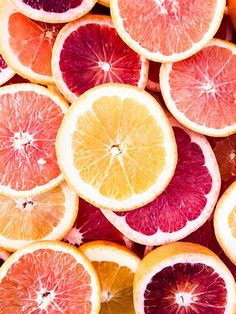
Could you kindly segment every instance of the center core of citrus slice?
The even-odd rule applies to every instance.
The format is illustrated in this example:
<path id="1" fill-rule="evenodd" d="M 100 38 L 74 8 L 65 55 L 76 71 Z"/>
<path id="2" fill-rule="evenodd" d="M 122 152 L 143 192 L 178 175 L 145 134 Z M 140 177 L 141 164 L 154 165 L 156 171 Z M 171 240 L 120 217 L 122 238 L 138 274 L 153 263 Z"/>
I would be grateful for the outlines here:
<path id="1" fill-rule="evenodd" d="M 187 307 L 188 306 L 193 302 L 192 298 L 192 294 L 190 293 L 182 292 L 178 292 L 178 294 L 177 292 L 175 296 L 176 300 L 176 303 L 181 306 Z"/>

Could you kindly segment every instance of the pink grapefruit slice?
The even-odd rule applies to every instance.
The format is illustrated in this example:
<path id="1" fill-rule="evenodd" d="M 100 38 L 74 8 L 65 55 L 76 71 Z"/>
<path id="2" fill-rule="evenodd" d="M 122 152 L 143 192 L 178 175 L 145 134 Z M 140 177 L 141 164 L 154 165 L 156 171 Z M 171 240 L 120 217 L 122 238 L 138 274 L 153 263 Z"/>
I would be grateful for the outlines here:
<path id="1" fill-rule="evenodd" d="M 74 101 L 77 97 L 92 87 L 105 83 L 123 83 L 145 88 L 148 74 L 148 61 L 130 49 L 121 39 L 117 33 L 110 17 L 97 15 L 89 15 L 79 20 L 68 24 L 60 31 L 53 49 L 52 67 L 54 80 L 61 91 L 70 101 Z"/>
<path id="2" fill-rule="evenodd" d="M 7 251 L 1 248 L 0 249 L 0 268 L 6 260 L 10 257 L 10 253 Z"/>
<path id="3" fill-rule="evenodd" d="M 24 313 L 43 313 L 54 314 L 58 313 L 83 314 L 98 314 L 100 307 L 100 284 L 94 268 L 88 259 L 76 249 L 69 245 L 58 242 L 48 242 L 36 242 L 19 250 L 8 258 L 0 269 L 1 313 L 9 313 L 13 314 Z"/>
<path id="4" fill-rule="evenodd" d="M 103 213 L 111 223 L 130 239 L 136 242 L 147 245 L 158 245 L 182 239 L 205 223 L 211 214 L 217 201 L 220 189 L 220 178 L 219 169 L 213 152 L 207 140 L 202 136 L 186 129 L 172 118 L 171 120 L 178 148 L 178 162 L 174 176 L 164 192 L 153 201 L 146 205 L 132 211 L 119 213 L 111 211 L 102 210 Z"/>
<path id="5" fill-rule="evenodd" d="M 1 54 L 0 55 L 0 86 L 2 85 L 11 79 L 15 74 L 9 67 L 3 58 Z"/>
<path id="6" fill-rule="evenodd" d="M 32 84 L 14 84 L 0 88 L 0 181 L 0 193 L 12 197 L 31 197 L 42 193 L 58 185 L 64 179 L 58 167 L 55 149 L 55 139 L 65 113 L 67 110 L 67 104 L 59 97 L 46 88 Z"/>
<path id="7" fill-rule="evenodd" d="M 236 111 L 235 100 L 236 78 L 236 45 L 229 42 L 217 39 L 213 39 L 208 45 L 195 55 L 181 62 L 164 64 L 162 65 L 160 73 L 160 84 L 163 97 L 167 106 L 174 116 L 185 126 L 197 132 L 215 137 L 222 136 L 226 136 L 236 132 Z"/>
<path id="8" fill-rule="evenodd" d="M 152 91 L 159 92 L 160 92 L 159 75 L 161 64 L 161 63 L 150 61 L 149 64 L 148 80 L 147 83 L 146 88 Z"/>

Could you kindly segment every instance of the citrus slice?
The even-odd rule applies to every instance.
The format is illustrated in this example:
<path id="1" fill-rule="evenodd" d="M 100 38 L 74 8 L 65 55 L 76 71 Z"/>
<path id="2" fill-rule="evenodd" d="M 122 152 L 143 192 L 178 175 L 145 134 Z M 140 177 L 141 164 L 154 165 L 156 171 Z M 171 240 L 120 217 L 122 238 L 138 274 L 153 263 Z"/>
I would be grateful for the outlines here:
<path id="1" fill-rule="evenodd" d="M 13 314 L 24 313 L 43 313 L 54 314 L 59 313 L 82 314 L 94 314 L 99 313 L 100 305 L 100 288 L 99 281 L 93 266 L 88 259 L 84 256 L 76 249 L 69 245 L 58 242 L 45 241 L 31 244 L 19 250 L 9 257 L 0 269 L 1 313 L 9 313 Z"/>
<path id="2" fill-rule="evenodd" d="M 160 92 L 159 75 L 161 64 L 161 63 L 150 61 L 149 63 L 149 67 L 148 80 L 146 86 L 146 88 L 152 91 Z"/>
<path id="3" fill-rule="evenodd" d="M 97 272 L 101 286 L 102 300 L 100 314 L 105 314 L 109 313 L 116 314 L 135 314 L 133 299 L 133 282 L 135 273 L 140 263 L 140 259 L 135 254 L 124 247 L 108 241 L 94 241 L 81 246 L 80 251 L 91 261 Z"/>
<path id="4" fill-rule="evenodd" d="M 0 249 L 0 267 L 2 266 L 5 261 L 9 258 L 10 254 L 10 253 L 1 248 Z"/>
<path id="5" fill-rule="evenodd" d="M 10 80 L 6 82 L 3 86 L 15 84 L 24 83 L 30 83 L 30 81 L 24 78 L 17 74 L 15 74 Z"/>
<path id="6" fill-rule="evenodd" d="M 55 139 L 64 115 L 68 108 L 66 103 L 59 97 L 46 88 L 32 84 L 15 84 L 6 86 L 0 88 L 0 189 L 0 193 L 11 197 L 22 198 L 30 197 L 44 192 L 58 185 L 64 179 L 58 166 L 55 149 Z"/>
<path id="7" fill-rule="evenodd" d="M 150 94 L 136 87 L 122 84 L 104 84 L 86 92 L 73 103 L 64 119 L 57 138 L 57 155 L 60 167 L 67 180 L 76 190 L 81 197 L 100 208 L 106 208 L 114 210 L 130 210 L 141 206 L 149 202 L 162 192 L 173 176 L 177 160 L 176 144 L 172 130 L 168 120 L 160 106 Z"/>
<path id="8" fill-rule="evenodd" d="M 112 211 L 102 210 L 103 213 L 109 221 L 125 235 L 132 240 L 139 243 L 147 245 L 158 245 L 179 240 L 185 237 L 205 223 L 212 213 L 218 198 L 220 190 L 220 174 L 216 159 L 210 146 L 204 136 L 192 132 L 186 129 L 173 119 L 171 120 L 178 148 L 178 162 L 174 176 L 164 192 L 153 201 L 146 205 L 132 211 L 117 213 Z"/>
<path id="9" fill-rule="evenodd" d="M 184 0 L 180 1 L 166 0 L 149 0 L 145 1 L 139 0 L 134 1 L 120 0 L 110 0 L 111 13 L 113 21 L 118 33 L 125 42 L 136 51 L 148 59 L 159 62 L 173 62 L 185 59 L 203 48 L 214 35 L 219 27 L 222 18 L 224 13 L 225 4 L 225 0 L 211 0 L 206 2 L 205 0 L 194 1 Z"/>
<path id="10" fill-rule="evenodd" d="M 146 86 L 148 71 L 148 61 L 130 49 L 121 39 L 118 35 L 113 25 L 111 18 L 107 16 L 95 15 L 89 15 L 79 20 L 68 24 L 61 30 L 58 36 L 53 49 L 52 67 L 54 79 L 58 87 L 61 91 L 70 101 L 74 101 L 78 96 L 87 90 L 95 86 L 105 83 L 113 82 L 118 83 L 124 83 L 137 86 L 143 88 Z"/>
<path id="11" fill-rule="evenodd" d="M 38 20 L 43 22 L 52 23 L 63 23 L 67 22 L 72 21 L 79 18 L 89 12 L 93 7 L 96 4 L 97 0 L 59 0 L 61 1 L 55 0 L 9 0 L 16 8 L 19 11 L 25 15 L 35 20 Z"/>
<path id="12" fill-rule="evenodd" d="M 0 196 L 1 207 L 0 210 L 0 246 L 10 251 L 14 251 L 29 243 L 44 240 L 60 240 L 65 236 L 72 227 L 75 221 L 78 210 L 78 199 L 75 192 L 67 186 L 64 182 L 63 184 L 41 195 L 31 198 L 11 198 L 1 195 Z"/>
<path id="13" fill-rule="evenodd" d="M 230 17 L 236 31 L 236 0 L 228 0 L 228 10 Z"/>
<path id="14" fill-rule="evenodd" d="M 216 34 L 215 33 L 215 38 L 219 38 L 220 39 L 229 41 L 233 41 L 234 37 L 234 31 L 233 26 L 230 19 L 229 15 L 227 15 L 225 14 L 223 18 L 219 28 Z"/>
<path id="15" fill-rule="evenodd" d="M 236 297 L 235 284 L 233 276 L 218 256 L 208 249 L 198 244 L 177 242 L 160 247 L 145 256 L 140 265 L 134 279 L 134 301 L 136 314 L 188 313 L 234 314 L 234 305 Z"/>
<path id="16" fill-rule="evenodd" d="M 11 79 L 15 74 L 8 66 L 3 58 L 1 54 L 0 55 L 0 86 L 2 85 Z"/>
<path id="17" fill-rule="evenodd" d="M 110 0 L 98 0 L 98 4 L 99 3 L 107 7 L 111 6 L 110 5 Z"/>
<path id="18" fill-rule="evenodd" d="M 53 84 L 53 81 L 51 69 L 52 48 L 57 35 L 63 25 L 59 24 L 47 24 L 34 21 L 18 12 L 5 0 L 3 0 L 0 16 L 0 29 L 4 35 L 0 36 L 0 46 L 2 54 L 8 65 L 17 73 L 33 82 L 44 84 Z"/>
<path id="19" fill-rule="evenodd" d="M 213 39 L 208 45 L 195 55 L 181 62 L 164 64 L 162 65 L 160 73 L 160 84 L 163 97 L 167 106 L 172 113 L 182 124 L 191 129 L 200 133 L 212 136 L 226 136 L 236 132 L 236 111 L 235 100 L 236 78 L 236 45 L 228 42 L 217 39 Z"/>
<path id="20" fill-rule="evenodd" d="M 217 205 L 214 215 L 214 228 L 216 237 L 220 245 L 225 253 L 236 266 L 236 254 L 235 250 L 236 238 L 236 196 L 235 198 L 236 192 L 236 180 L 225 192 L 221 197 Z"/>

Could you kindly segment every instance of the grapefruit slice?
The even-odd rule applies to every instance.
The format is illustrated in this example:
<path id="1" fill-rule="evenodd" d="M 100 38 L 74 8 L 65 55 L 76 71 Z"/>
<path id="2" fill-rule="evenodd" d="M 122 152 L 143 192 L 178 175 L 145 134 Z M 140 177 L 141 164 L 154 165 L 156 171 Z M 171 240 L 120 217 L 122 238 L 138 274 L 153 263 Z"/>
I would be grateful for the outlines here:
<path id="1" fill-rule="evenodd" d="M 0 86 L 4 84 L 12 78 L 15 74 L 8 66 L 3 58 L 1 54 L 0 55 Z"/>
<path id="2" fill-rule="evenodd" d="M 94 241 L 81 246 L 80 251 L 91 261 L 97 272 L 101 284 L 102 300 L 100 314 L 105 314 L 109 313 L 116 314 L 133 314 L 135 313 L 133 301 L 133 282 L 135 273 L 141 261 L 133 252 L 129 251 L 126 247 L 118 245 L 114 243 L 106 241 Z"/>
<path id="3" fill-rule="evenodd" d="M 196 244 L 190 243 L 177 242 L 160 247 L 154 250 L 143 259 L 136 273 L 134 281 L 134 301 L 136 313 L 140 314 L 185 313 L 233 314 L 236 296 L 235 284 L 233 276 L 218 256 L 208 249 L 202 246 Z"/>
<path id="4" fill-rule="evenodd" d="M 159 92 L 160 92 L 159 74 L 161 65 L 161 63 L 150 61 L 149 64 L 148 80 L 147 83 L 146 88 L 152 91 Z"/>
<path id="5" fill-rule="evenodd" d="M 232 262 L 236 265 L 236 254 L 235 250 L 236 240 L 236 196 L 235 198 L 236 192 L 236 180 L 225 192 L 221 197 L 217 205 L 214 215 L 214 228 L 216 237 L 220 245 L 225 253 Z"/>
<path id="6" fill-rule="evenodd" d="M 121 38 L 131 47 L 140 54 L 153 61 L 162 62 L 173 62 L 185 59 L 203 48 L 214 35 L 218 29 L 224 13 L 225 4 L 225 0 L 211 0 L 207 2 L 204 0 L 194 1 L 184 0 L 180 1 L 166 0 L 149 0 L 145 1 L 139 0 L 135 1 L 119 0 L 110 0 L 111 13 L 114 24 Z"/>
<path id="7" fill-rule="evenodd" d="M 97 0 L 59 0 L 61 1 L 55 0 L 9 0 L 15 7 L 18 11 L 31 18 L 40 21 L 50 23 L 63 23 L 67 22 L 72 21 L 79 18 L 89 12 L 93 7 L 96 4 Z"/>
<path id="8" fill-rule="evenodd" d="M 10 5 L 8 1 L 3 0 L 0 16 L 0 29 L 4 35 L 0 36 L 0 46 L 2 54 L 7 63 L 15 72 L 33 82 L 46 85 L 49 84 L 53 84 L 53 81 L 51 69 L 52 48 L 57 35 L 63 25 L 59 24 L 47 24 L 34 21 L 18 12 Z"/>
<path id="9" fill-rule="evenodd" d="M 218 165 L 213 152 L 207 140 L 202 136 L 186 129 L 172 118 L 171 120 L 178 148 L 178 162 L 174 176 L 164 192 L 153 201 L 145 206 L 139 208 L 129 212 L 116 213 L 111 211 L 103 210 L 102 212 L 111 223 L 130 239 L 136 242 L 147 245 L 158 245 L 182 239 L 205 223 L 211 214 L 217 201 L 220 189 L 220 177 Z"/>
<path id="10" fill-rule="evenodd" d="M 54 79 L 58 87 L 61 91 L 70 101 L 74 101 L 78 96 L 87 90 L 95 86 L 105 83 L 113 82 L 118 83 L 124 83 L 137 86 L 143 88 L 146 86 L 148 71 L 148 61 L 140 56 L 129 48 L 119 37 L 113 25 L 111 18 L 107 16 L 95 15 L 89 15 L 79 20 L 68 24 L 62 29 L 57 38 L 53 51 L 52 67 Z"/>
<path id="11" fill-rule="evenodd" d="M 20 198 L 25 198 L 40 194 L 58 185 L 64 179 L 58 166 L 55 149 L 55 141 L 57 133 L 67 108 L 67 104 L 59 97 L 51 92 L 46 88 L 32 84 L 14 84 L 6 86 L 0 88 L 0 169 L 0 193 L 11 197 Z"/>
<path id="12" fill-rule="evenodd" d="M 2 266 L 5 261 L 9 258 L 10 254 L 10 253 L 1 248 L 0 249 L 0 267 Z"/>
<path id="13" fill-rule="evenodd" d="M 236 46 L 231 43 L 217 39 L 213 39 L 208 45 L 195 55 L 183 61 L 175 63 L 163 64 L 160 73 L 160 84 L 163 97 L 167 106 L 172 113 L 182 124 L 191 129 L 200 133 L 212 136 L 226 136 L 236 132 L 236 111 L 235 100 L 236 78 Z"/>
<path id="14" fill-rule="evenodd" d="M 67 186 L 64 182 L 63 184 L 41 195 L 31 198 L 27 198 L 15 199 L 0 195 L 1 208 L 0 209 L 0 246 L 1 246 L 10 251 L 14 251 L 29 243 L 44 240 L 60 240 L 65 236 L 72 227 L 75 221 L 78 210 L 78 199 L 75 192 Z"/>
<path id="15" fill-rule="evenodd" d="M 220 26 L 215 36 L 215 38 L 216 38 L 228 41 L 233 41 L 234 37 L 234 31 L 233 26 L 230 19 L 229 15 L 227 15 L 225 14 L 223 18 Z"/>
<path id="16" fill-rule="evenodd" d="M 86 92 L 71 105 L 57 136 L 57 155 L 60 167 L 67 180 L 76 190 L 79 195 L 97 207 L 119 211 L 124 210 L 130 210 L 141 206 L 149 202 L 163 191 L 173 176 L 177 160 L 176 145 L 171 126 L 161 107 L 151 95 L 137 87 L 121 84 L 103 84 Z"/>
<path id="17" fill-rule="evenodd" d="M 14 314 L 23 313 L 65 313 L 76 314 L 80 313 L 87 314 L 95 314 L 99 313 L 100 305 L 100 290 L 99 281 L 92 265 L 87 258 L 76 249 L 69 245 L 58 242 L 39 242 L 31 244 L 19 250 L 9 257 L 0 270 L 1 312 Z"/>

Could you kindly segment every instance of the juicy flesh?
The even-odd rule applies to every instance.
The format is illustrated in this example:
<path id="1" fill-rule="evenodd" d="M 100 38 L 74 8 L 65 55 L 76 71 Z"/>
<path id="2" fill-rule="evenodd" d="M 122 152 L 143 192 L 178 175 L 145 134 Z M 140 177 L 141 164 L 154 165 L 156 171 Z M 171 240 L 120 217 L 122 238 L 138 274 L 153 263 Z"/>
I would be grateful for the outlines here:
<path id="1" fill-rule="evenodd" d="M 36 0 L 38 1 L 32 0 L 19 0 L 23 2 L 34 9 L 38 10 L 42 10 L 48 12 L 59 13 L 63 13 L 78 7 L 84 2 L 88 0 Z"/>
<path id="2" fill-rule="evenodd" d="M 119 12 L 125 29 L 128 34 L 144 48 L 151 52 L 158 52 L 166 56 L 183 52 L 190 48 L 201 40 L 208 30 L 211 23 L 212 23 L 216 7 L 217 0 L 199 0 L 195 1 L 183 0 L 138 0 L 134 1 L 118 0 Z M 204 10 L 204 14 L 202 14 L 202 10 Z"/>
<path id="3" fill-rule="evenodd" d="M 32 253 L 27 253 L 11 266 L 6 275 L 0 283 L 0 297 L 2 313 L 8 313 L 15 314 L 20 313 L 23 308 L 25 313 L 42 313 L 55 314 L 60 313 L 83 314 L 87 314 L 91 313 L 91 302 L 90 302 L 92 290 L 90 285 L 91 279 L 88 273 L 81 264 L 77 263 L 74 257 L 69 254 L 58 251 L 40 249 Z"/>
<path id="4" fill-rule="evenodd" d="M 218 129 L 236 124 L 235 88 L 236 90 L 236 56 L 228 49 L 214 45 L 205 48 L 193 56 L 183 61 L 179 62 L 173 64 L 172 69 L 170 73 L 169 80 L 171 96 L 178 110 L 183 113 L 190 120 L 206 127 Z"/>
<path id="5" fill-rule="evenodd" d="M 117 96 L 110 97 L 104 96 L 93 102 L 92 111 L 87 111 L 80 116 L 77 122 L 77 127 L 72 140 L 72 148 L 74 152 L 74 164 L 77 169 L 82 180 L 96 189 L 104 196 L 117 200 L 126 200 L 134 194 L 139 194 L 148 190 L 151 185 L 155 183 L 158 177 L 162 172 L 165 165 L 166 152 L 163 142 L 164 138 L 163 131 L 145 106 L 133 99 L 127 98 L 123 100 Z"/>
<path id="6" fill-rule="evenodd" d="M 40 95 L 30 91 L 28 92 L 18 92 L 11 94 L 4 94 L 0 96 L 0 185 L 7 186 L 18 191 L 25 190 L 30 190 L 38 186 L 44 185 L 59 175 L 60 171 L 57 162 L 55 147 L 55 139 L 62 120 L 64 115 L 59 107 L 51 99 L 46 96 Z"/>
<path id="7" fill-rule="evenodd" d="M 63 79 L 70 91 L 77 95 L 81 94 L 92 87 L 105 83 L 113 82 L 120 83 L 124 83 L 132 85 L 138 85 L 140 78 L 140 73 L 142 66 L 140 56 L 130 49 L 121 39 L 118 35 L 114 27 L 106 25 L 102 25 L 91 23 L 80 27 L 69 35 L 65 41 L 60 56 L 60 70 L 62 73 Z"/>
<path id="8" fill-rule="evenodd" d="M 181 263 L 165 268 L 155 275 L 147 286 L 144 295 L 144 314 L 164 314 L 162 313 L 174 314 L 178 313 L 183 314 L 204 314 L 208 313 L 217 314 L 221 314 L 225 313 L 225 308 L 227 300 L 227 292 L 224 280 L 211 267 L 198 263 L 193 264 L 187 263 Z"/>

